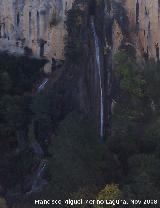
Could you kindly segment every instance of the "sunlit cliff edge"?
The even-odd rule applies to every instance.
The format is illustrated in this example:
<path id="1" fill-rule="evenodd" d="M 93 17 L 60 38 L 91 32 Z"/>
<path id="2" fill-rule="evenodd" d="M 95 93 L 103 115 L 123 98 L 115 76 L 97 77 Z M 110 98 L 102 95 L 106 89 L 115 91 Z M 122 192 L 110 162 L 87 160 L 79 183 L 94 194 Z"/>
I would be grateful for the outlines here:
<path id="1" fill-rule="evenodd" d="M 12 53 L 23 54 L 27 50 L 34 55 L 40 57 L 46 57 L 51 61 L 52 58 L 59 59 L 64 60 L 64 51 L 63 53 L 64 45 L 64 39 L 66 34 L 65 23 L 67 11 L 71 8 L 73 0 L 35 0 L 31 1 L 19 0 L 2 0 L 0 4 L 0 49 L 8 51 Z M 46 67 L 46 71 L 50 70 L 51 63 Z"/>
<path id="2" fill-rule="evenodd" d="M 31 1 L 19 0 L 2 0 L 0 6 L 0 49 L 3 51 L 8 51 L 12 53 L 21 54 L 27 52 L 39 57 L 45 57 L 49 60 L 49 64 L 45 68 L 46 72 L 50 72 L 53 59 L 60 60 L 64 60 L 64 48 L 65 36 L 67 35 L 65 23 L 68 10 L 72 8 L 73 0 L 35 0 Z M 118 49 L 122 40 L 124 40 L 123 27 L 119 25 L 118 21 L 125 23 L 124 27 L 126 27 L 128 31 L 125 38 L 125 44 L 131 44 L 135 49 L 137 53 L 137 57 L 145 56 L 152 57 L 159 59 L 160 23 L 160 1 L 156 0 L 109 0 L 105 0 L 107 6 L 109 1 L 111 5 L 110 15 L 117 12 L 119 20 L 114 20 L 113 29 L 113 50 L 115 53 Z M 119 7 L 114 5 L 118 5 L 121 4 L 126 14 L 128 22 L 123 21 L 124 14 L 119 11 Z"/>

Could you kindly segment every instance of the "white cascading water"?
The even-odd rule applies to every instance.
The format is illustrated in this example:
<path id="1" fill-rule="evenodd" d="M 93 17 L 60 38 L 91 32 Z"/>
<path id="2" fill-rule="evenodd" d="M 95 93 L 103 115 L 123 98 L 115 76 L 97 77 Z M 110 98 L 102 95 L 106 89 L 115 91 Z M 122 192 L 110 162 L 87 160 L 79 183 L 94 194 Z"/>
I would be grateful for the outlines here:
<path id="1" fill-rule="evenodd" d="M 37 92 L 41 92 L 39 91 L 43 90 L 49 79 L 47 78 L 45 78 L 38 88 L 37 91 Z"/>
<path id="2" fill-rule="evenodd" d="M 44 179 L 42 179 L 42 176 L 46 166 L 46 164 L 45 162 L 42 166 L 41 164 L 38 170 L 34 180 L 33 181 L 32 186 L 30 191 L 26 193 L 27 195 L 31 194 L 35 192 L 39 192 L 46 184 L 47 186 L 47 181 Z"/>
<path id="3" fill-rule="evenodd" d="M 99 77 L 100 93 L 100 137 L 103 138 L 104 134 L 104 112 L 103 97 L 103 93 L 102 78 L 101 71 L 100 56 L 100 50 L 99 45 L 98 38 L 95 27 L 94 19 L 92 17 L 91 20 L 91 24 L 93 32 L 94 38 L 95 48 L 96 56 L 96 60 L 98 72 Z"/>

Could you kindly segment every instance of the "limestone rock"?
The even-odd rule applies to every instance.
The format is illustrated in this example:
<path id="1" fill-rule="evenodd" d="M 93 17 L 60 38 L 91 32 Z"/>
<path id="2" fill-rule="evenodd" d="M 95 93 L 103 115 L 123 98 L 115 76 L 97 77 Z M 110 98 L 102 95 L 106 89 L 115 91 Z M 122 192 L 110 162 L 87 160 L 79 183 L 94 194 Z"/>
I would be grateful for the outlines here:
<path id="1" fill-rule="evenodd" d="M 159 60 L 159 55 L 160 35 L 160 1 L 158 0 L 124 0 L 126 1 L 122 1 L 127 12 L 128 20 L 129 18 L 129 23 L 128 28 L 129 26 L 130 35 L 133 39 L 133 43 L 138 55 L 146 55 L 150 57 L 152 57 Z"/>
<path id="2" fill-rule="evenodd" d="M 45 57 L 49 59 L 50 63 L 46 66 L 46 70 L 50 70 L 51 62 L 52 58 L 64 60 L 64 37 L 66 33 L 65 23 L 67 11 L 72 7 L 73 0 L 10 0 L 1 0 L 0 7 L 0 50 L 4 50 L 8 51 L 12 53 L 21 54 L 28 51 L 35 56 L 40 57 Z"/>
<path id="3" fill-rule="evenodd" d="M 0 50 L 7 51 L 18 54 L 22 54 L 26 53 L 31 54 L 37 57 L 45 57 L 50 61 L 45 67 L 45 71 L 51 71 L 52 59 L 63 60 L 64 58 L 64 39 L 66 34 L 66 28 L 65 23 L 67 11 L 72 7 L 74 0 L 1 0 L 0 7 Z M 136 51 L 137 57 L 140 58 L 143 56 L 152 57 L 159 60 L 160 28 L 160 0 L 103 0 L 106 2 L 110 1 L 112 6 L 110 10 L 111 15 L 115 16 L 112 33 L 113 35 L 113 52 L 115 54 L 124 39 L 124 32 L 129 31 L 125 38 L 125 43 L 132 45 Z M 106 12 L 108 11 L 106 7 Z"/>

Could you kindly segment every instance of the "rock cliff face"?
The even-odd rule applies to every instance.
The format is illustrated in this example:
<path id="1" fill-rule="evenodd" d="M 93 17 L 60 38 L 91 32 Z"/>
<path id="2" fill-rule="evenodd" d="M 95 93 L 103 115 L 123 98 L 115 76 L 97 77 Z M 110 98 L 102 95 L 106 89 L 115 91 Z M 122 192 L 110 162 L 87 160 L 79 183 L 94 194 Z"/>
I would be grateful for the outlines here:
<path id="1" fill-rule="evenodd" d="M 64 60 L 64 51 L 63 53 L 64 46 L 64 38 L 66 33 L 65 24 L 66 17 L 67 11 L 71 8 L 73 0 L 28 0 L 30 1 L 22 0 L 2 0 L 0 4 L 0 49 L 10 51 L 8 52 L 14 53 L 23 54 L 24 52 L 31 53 L 36 56 L 42 57 L 44 56 L 50 60 L 50 63 L 46 66 L 46 70 L 50 70 L 52 58 Z"/>
<path id="2" fill-rule="evenodd" d="M 159 55 L 160 33 L 160 1 L 158 0 L 143 0 L 145 1 L 137 0 L 117 0 L 112 2 L 112 5 L 118 4 L 122 6 L 125 10 L 127 19 L 129 20 L 125 21 L 124 20 L 124 16 L 123 14 L 119 12 L 118 7 L 113 6 L 112 8 L 113 13 L 119 13 L 119 22 L 124 22 L 125 25 L 121 25 L 121 29 L 123 30 L 125 27 L 128 33 L 125 38 L 126 43 L 130 42 L 135 49 L 137 53 L 137 57 L 141 57 L 142 56 L 146 58 L 151 57 L 155 58 L 155 59 L 159 60 Z M 116 42 L 122 39 L 121 32 L 117 26 L 115 31 L 114 29 L 114 33 L 116 37 Z M 117 42 L 116 44 L 116 48 L 119 48 L 117 47 Z"/>
<path id="3" fill-rule="evenodd" d="M 70 52 L 71 60 L 67 68 L 70 69 L 72 75 L 70 79 L 70 85 L 72 85 L 68 91 L 72 94 L 71 97 L 75 99 L 75 107 L 79 106 L 79 110 L 91 112 L 98 121 L 97 125 L 101 136 L 105 134 L 106 129 L 101 127 L 110 126 L 111 108 L 113 102 L 112 93 L 113 87 L 112 70 L 114 70 L 114 54 L 120 49 L 125 50 L 133 56 L 137 57 L 138 62 L 142 62 L 151 57 L 152 57 L 159 61 L 159 43 L 160 39 L 159 34 L 159 9 L 160 1 L 154 0 L 156 1 L 148 0 L 144 1 L 132 0 L 101 0 L 97 1 L 91 0 L 85 1 L 79 0 L 74 4 L 73 9 L 74 10 L 73 14 L 79 14 L 77 19 L 75 18 L 69 31 L 70 45 L 69 49 L 74 49 L 74 53 Z M 78 56 L 80 60 L 77 65 L 73 67 L 73 62 Z M 72 87 L 74 82 L 75 82 L 76 87 Z M 76 25 L 78 21 L 80 25 Z M 76 93 L 73 89 L 77 89 Z"/>
<path id="4" fill-rule="evenodd" d="M 134 16 L 136 17 L 136 18 L 133 24 L 136 26 L 137 30 L 137 34 L 138 38 L 137 43 L 138 41 L 138 50 L 142 52 L 143 53 L 147 53 L 150 57 L 154 57 L 159 60 L 159 54 L 160 34 L 160 1 L 157 0 L 153 1 L 149 0 L 145 1 L 140 1 L 136 0 L 136 6 L 132 3 L 133 6 L 129 9 L 128 10 L 129 18 L 131 19 L 131 23 Z M 129 3 L 128 2 L 128 6 L 126 3 L 126 7 L 128 7 Z"/>
<path id="5" fill-rule="evenodd" d="M 19 54 L 29 53 L 39 57 L 47 57 L 50 61 L 48 65 L 46 65 L 46 71 L 51 71 L 52 58 L 63 60 L 64 58 L 64 40 L 66 33 L 65 23 L 67 11 L 72 7 L 74 0 L 31 0 L 27 1 L 23 0 L 1 0 L 0 9 L 0 49 Z M 125 43 L 129 42 L 136 49 L 137 57 L 143 56 L 148 57 L 153 57 L 159 60 L 160 24 L 160 1 L 158 0 L 115 0 L 111 1 L 109 0 L 105 0 L 106 4 L 106 12 L 110 12 L 110 15 L 115 16 L 113 27 L 113 35 L 114 39 L 113 48 L 113 52 L 116 52 L 122 41 L 124 41 L 124 34 L 125 36 Z"/>

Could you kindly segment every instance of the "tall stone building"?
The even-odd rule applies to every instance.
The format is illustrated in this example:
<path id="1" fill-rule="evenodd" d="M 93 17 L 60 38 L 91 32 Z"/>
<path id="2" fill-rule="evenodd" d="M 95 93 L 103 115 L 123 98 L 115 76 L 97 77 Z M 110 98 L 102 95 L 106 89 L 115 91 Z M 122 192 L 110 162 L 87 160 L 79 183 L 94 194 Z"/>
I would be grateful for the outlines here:
<path id="1" fill-rule="evenodd" d="M 64 39 L 66 32 L 65 23 L 67 11 L 72 7 L 73 0 L 1 0 L 0 5 L 0 50 L 5 50 L 15 54 L 31 53 L 35 56 L 40 57 L 45 57 L 51 61 L 47 64 L 45 70 L 50 71 L 51 67 L 51 63 L 53 58 L 63 60 L 64 58 Z"/>

